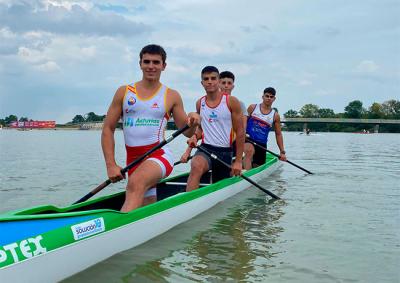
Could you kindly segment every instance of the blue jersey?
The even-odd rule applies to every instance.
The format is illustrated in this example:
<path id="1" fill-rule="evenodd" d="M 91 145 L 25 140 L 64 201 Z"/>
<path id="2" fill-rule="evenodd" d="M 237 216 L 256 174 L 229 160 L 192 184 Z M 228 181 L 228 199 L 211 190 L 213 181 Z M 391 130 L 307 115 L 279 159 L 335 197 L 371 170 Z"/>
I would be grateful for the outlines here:
<path id="1" fill-rule="evenodd" d="M 261 111 L 261 105 L 257 104 L 253 112 L 250 116 L 247 121 L 246 134 L 249 134 L 250 139 L 261 145 L 266 145 L 268 140 L 268 136 L 271 129 L 273 125 L 275 113 L 276 112 L 273 108 L 268 114 L 263 114 Z"/>

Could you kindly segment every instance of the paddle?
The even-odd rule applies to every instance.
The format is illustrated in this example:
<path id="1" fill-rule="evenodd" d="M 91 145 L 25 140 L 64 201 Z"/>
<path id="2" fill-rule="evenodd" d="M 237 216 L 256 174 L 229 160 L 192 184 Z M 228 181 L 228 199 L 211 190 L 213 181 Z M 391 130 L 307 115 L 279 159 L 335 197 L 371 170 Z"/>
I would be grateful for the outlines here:
<path id="1" fill-rule="evenodd" d="M 183 163 L 183 162 L 179 160 L 180 161 L 175 162 L 173 165 L 175 166 L 180 164 Z M 193 154 L 192 156 L 189 156 L 187 160 L 188 161 L 193 158 Z"/>
<path id="2" fill-rule="evenodd" d="M 253 185 L 264 192 L 270 196 L 275 199 L 280 199 L 280 198 L 271 192 L 266 189 L 262 187 L 258 184 L 249 178 L 240 173 L 240 175 L 239 176 Z M 231 165 L 230 165 L 219 158 L 215 155 L 216 154 L 211 153 L 201 145 L 197 148 L 207 154 L 208 156 L 216 160 L 225 166 L 229 168 L 231 168 Z"/>
<path id="3" fill-rule="evenodd" d="M 189 127 L 190 126 L 186 125 L 184 127 L 180 129 L 173 133 L 170 137 L 163 141 L 141 156 L 122 169 L 121 168 L 121 173 L 123 176 L 127 172 L 133 167 L 141 162 L 154 152 L 170 142 L 189 128 Z M 100 191 L 112 183 L 110 179 L 107 179 L 107 180 L 98 186 L 79 200 L 73 203 L 74 204 L 80 203 L 87 200 Z"/>
<path id="4" fill-rule="evenodd" d="M 255 146 L 257 146 L 262 149 L 279 158 L 281 156 L 269 150 L 261 145 L 260 145 L 253 141 L 248 138 L 246 138 L 246 141 L 254 145 Z M 313 173 L 302 167 L 288 160 L 286 160 L 286 162 L 304 171 L 309 174 L 313 174 Z"/>

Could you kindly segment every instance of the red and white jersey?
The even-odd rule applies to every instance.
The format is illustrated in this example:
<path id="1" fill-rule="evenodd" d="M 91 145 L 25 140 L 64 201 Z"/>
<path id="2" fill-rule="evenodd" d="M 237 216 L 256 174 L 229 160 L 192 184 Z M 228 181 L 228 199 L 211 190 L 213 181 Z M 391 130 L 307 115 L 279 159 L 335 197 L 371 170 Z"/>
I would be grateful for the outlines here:
<path id="1" fill-rule="evenodd" d="M 136 89 L 136 84 L 132 85 L 128 85 L 123 99 L 123 104 L 122 108 L 123 112 L 122 118 L 123 122 L 123 131 L 126 145 L 131 147 L 144 146 L 161 142 L 164 138 L 165 130 L 169 117 L 166 111 L 166 97 L 168 89 L 165 85 L 161 85 L 159 89 L 150 97 L 145 99 L 140 96 Z"/>
<path id="2" fill-rule="evenodd" d="M 206 96 L 203 96 L 200 100 L 200 106 L 201 126 L 203 131 L 202 142 L 213 146 L 222 147 L 231 147 L 233 139 L 233 133 L 232 124 L 231 111 L 228 105 L 228 95 L 223 93 L 220 103 L 215 107 L 211 107 L 207 105 Z"/>

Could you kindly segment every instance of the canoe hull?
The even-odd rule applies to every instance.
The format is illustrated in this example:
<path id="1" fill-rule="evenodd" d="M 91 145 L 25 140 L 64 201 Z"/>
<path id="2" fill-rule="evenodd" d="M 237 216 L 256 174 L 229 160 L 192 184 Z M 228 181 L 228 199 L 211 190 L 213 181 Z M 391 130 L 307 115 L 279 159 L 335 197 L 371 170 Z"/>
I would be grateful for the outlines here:
<path id="1" fill-rule="evenodd" d="M 137 246 L 200 214 L 224 200 L 252 186 L 244 180 L 241 179 L 233 184 L 180 204 L 133 222 L 83 239 L 16 263 L 11 265 L 6 266 L 0 269 L 0 278 L 6 282 L 53 282 L 62 280 L 99 262 L 117 253 Z M 267 170 L 263 170 L 251 176 L 252 180 L 257 182 L 270 174 L 280 166 L 279 162 L 275 162 L 268 167 Z M 175 198 L 180 198 L 179 194 Z"/>

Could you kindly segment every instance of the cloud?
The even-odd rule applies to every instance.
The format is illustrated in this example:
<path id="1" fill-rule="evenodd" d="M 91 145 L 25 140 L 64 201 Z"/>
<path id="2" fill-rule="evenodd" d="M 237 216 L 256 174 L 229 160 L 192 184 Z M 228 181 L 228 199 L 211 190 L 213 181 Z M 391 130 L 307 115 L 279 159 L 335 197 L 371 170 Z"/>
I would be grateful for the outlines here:
<path id="1" fill-rule="evenodd" d="M 21 33 L 33 31 L 43 31 L 58 34 L 79 34 L 95 36 L 113 36 L 117 35 L 134 36 L 151 31 L 151 26 L 133 21 L 115 13 L 91 8 L 91 5 L 85 5 L 71 2 L 51 2 L 49 1 L 43 4 L 39 2 L 33 3 L 22 2 L 10 4 L 0 4 L 0 26 L 6 27 L 13 32 Z"/>
<path id="2" fill-rule="evenodd" d="M 318 90 L 314 93 L 318 96 L 334 96 L 336 93 L 336 91 L 331 89 L 322 89 Z"/>
<path id="3" fill-rule="evenodd" d="M 308 86 L 312 85 L 312 82 L 310 80 L 306 80 L 304 79 L 302 80 L 301 80 L 297 83 L 301 86 Z"/>
<path id="4" fill-rule="evenodd" d="M 168 66 L 168 70 L 173 72 L 176 73 L 180 74 L 184 74 L 189 72 L 189 70 L 186 66 L 175 64 L 173 64 L 169 63 Z"/>
<path id="5" fill-rule="evenodd" d="M 46 56 L 41 52 L 37 50 L 32 49 L 25 47 L 19 47 L 18 50 L 18 55 L 23 61 L 34 64 L 42 62 L 47 60 Z"/>
<path id="6" fill-rule="evenodd" d="M 355 71 L 361 73 L 365 73 L 369 74 L 374 73 L 379 69 L 379 67 L 374 61 L 370 60 L 363 60 L 356 66 Z"/>
<path id="7" fill-rule="evenodd" d="M 322 28 L 317 32 L 325 36 L 330 37 L 334 37 L 339 35 L 340 34 L 340 30 L 336 28 L 332 27 L 325 27 L 327 28 Z"/>
<path id="8" fill-rule="evenodd" d="M 48 61 L 48 62 L 41 64 L 35 66 L 35 70 L 36 69 L 43 72 L 50 73 L 56 72 L 60 70 L 61 69 L 57 64 L 56 62 L 52 61 Z"/>
<path id="9" fill-rule="evenodd" d="M 85 47 L 81 48 L 81 55 L 84 57 L 88 58 L 92 58 L 96 56 L 96 52 L 97 50 L 95 46 L 91 46 L 89 47 Z"/>

